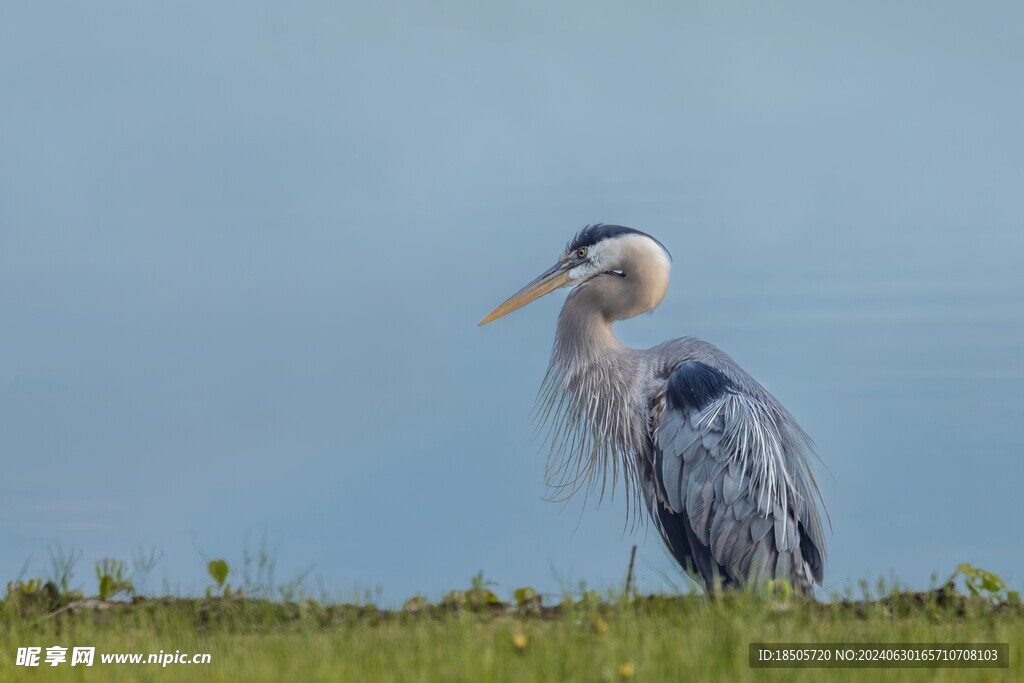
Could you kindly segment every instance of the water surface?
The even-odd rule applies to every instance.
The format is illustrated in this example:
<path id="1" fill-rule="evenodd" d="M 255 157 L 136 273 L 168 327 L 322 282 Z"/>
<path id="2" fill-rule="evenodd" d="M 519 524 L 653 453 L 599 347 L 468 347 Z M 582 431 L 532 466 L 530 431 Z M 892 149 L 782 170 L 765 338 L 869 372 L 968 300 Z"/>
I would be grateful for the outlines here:
<path id="1" fill-rule="evenodd" d="M 435 597 L 482 569 L 504 595 L 523 583 L 551 592 L 583 580 L 603 588 L 622 581 L 631 544 L 640 543 L 639 579 L 651 591 L 680 580 L 654 534 L 624 527 L 624 501 L 562 508 L 543 502 L 543 453 L 530 439 L 532 402 L 545 368 L 561 293 L 481 330 L 474 325 L 485 313 L 550 263 L 573 233 L 588 222 L 617 222 L 650 231 L 675 255 L 672 288 L 659 311 L 618 326 L 622 339 L 640 347 L 691 334 L 722 346 L 784 402 L 816 440 L 832 526 L 826 588 L 892 573 L 917 586 L 967 560 L 1021 584 L 1024 384 L 1024 105 L 1020 6 L 864 3 L 844 8 L 528 3 L 496 10 L 475 3 L 275 6 L 248 3 L 100 4 L 9 8 L 0 29 L 0 436 L 5 468 L 0 489 L 0 576 L 46 575 L 48 546 L 84 549 L 76 581 L 92 590 L 92 562 L 154 545 L 166 551 L 148 589 L 202 590 L 202 551 L 236 562 L 266 534 L 284 580 L 313 564 L 329 590 L 345 596 L 379 584 L 392 601 L 420 591 Z"/>

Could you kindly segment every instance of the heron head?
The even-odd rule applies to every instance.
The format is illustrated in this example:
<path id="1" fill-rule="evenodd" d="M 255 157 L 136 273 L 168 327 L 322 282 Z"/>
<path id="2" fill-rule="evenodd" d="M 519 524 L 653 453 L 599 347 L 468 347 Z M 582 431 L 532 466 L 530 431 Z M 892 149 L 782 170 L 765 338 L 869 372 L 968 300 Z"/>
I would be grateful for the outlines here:
<path id="1" fill-rule="evenodd" d="M 658 240 L 636 229 L 615 225 L 597 224 L 587 226 L 570 241 L 556 263 L 488 314 L 478 325 L 484 325 L 504 316 L 561 287 L 588 284 L 600 297 L 602 307 L 611 318 L 622 319 L 652 309 L 660 303 L 667 288 L 671 257 L 668 251 Z"/>

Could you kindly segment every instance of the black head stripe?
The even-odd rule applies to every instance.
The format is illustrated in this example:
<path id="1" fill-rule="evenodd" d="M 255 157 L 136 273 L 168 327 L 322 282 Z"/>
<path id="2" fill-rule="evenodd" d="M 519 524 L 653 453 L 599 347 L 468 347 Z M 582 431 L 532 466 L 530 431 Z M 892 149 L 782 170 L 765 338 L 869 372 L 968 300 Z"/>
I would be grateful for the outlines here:
<path id="1" fill-rule="evenodd" d="M 577 234 L 567 246 L 567 252 L 573 252 L 581 248 L 588 248 L 604 240 L 627 234 L 635 234 L 644 236 L 653 240 L 671 257 L 667 249 L 655 238 L 648 234 L 636 229 L 624 226 L 604 224 L 594 224 L 587 226 Z"/>

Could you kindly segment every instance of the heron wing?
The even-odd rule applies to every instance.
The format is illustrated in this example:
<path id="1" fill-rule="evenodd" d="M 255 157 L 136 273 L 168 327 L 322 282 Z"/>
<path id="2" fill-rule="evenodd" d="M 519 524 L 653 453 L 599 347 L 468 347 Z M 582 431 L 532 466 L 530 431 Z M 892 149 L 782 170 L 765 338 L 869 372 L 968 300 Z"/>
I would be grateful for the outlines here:
<path id="1" fill-rule="evenodd" d="M 798 437 L 803 433 L 786 422 L 789 415 L 761 396 L 742 390 L 721 371 L 702 362 L 692 360 L 677 367 L 667 379 L 659 413 L 654 418 L 654 495 L 651 512 L 670 551 L 686 570 L 699 577 L 711 591 L 718 581 L 724 586 L 784 577 L 803 592 L 811 592 L 811 581 L 821 584 L 824 547 L 819 519 L 812 491 L 816 491 Z"/>

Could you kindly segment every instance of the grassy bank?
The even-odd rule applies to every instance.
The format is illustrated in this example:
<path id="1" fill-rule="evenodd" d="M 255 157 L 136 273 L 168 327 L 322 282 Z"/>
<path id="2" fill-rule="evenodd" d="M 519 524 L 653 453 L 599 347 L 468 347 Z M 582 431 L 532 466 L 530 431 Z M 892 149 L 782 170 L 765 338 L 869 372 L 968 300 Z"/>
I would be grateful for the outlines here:
<path id="1" fill-rule="evenodd" d="M 0 680 L 189 681 L 287 680 L 292 681 L 668 681 L 711 680 L 750 681 L 884 680 L 911 681 L 1024 680 L 1024 611 L 1014 595 L 986 590 L 982 578 L 968 578 L 923 594 L 887 590 L 886 594 L 861 600 L 839 599 L 829 604 L 805 602 L 778 590 L 772 595 L 737 594 L 712 602 L 696 596 L 601 598 L 592 593 L 549 605 L 525 590 L 503 604 L 480 580 L 464 592 L 454 591 L 436 605 L 416 597 L 403 609 L 387 611 L 368 605 L 325 605 L 313 600 L 284 602 L 250 598 L 241 593 L 196 599 L 137 597 L 123 601 L 77 599 L 57 605 L 38 585 L 20 595 L 10 592 L 4 602 L 0 636 Z M 763 642 L 1010 642 L 1010 669 L 804 669 L 762 670 L 748 667 L 748 643 Z M 210 653 L 209 664 L 102 664 L 102 653 L 159 653 Z M 47 646 L 69 647 L 96 646 L 93 667 L 44 664 Z M 16 667 L 18 647 L 42 646 L 39 667 Z"/>

